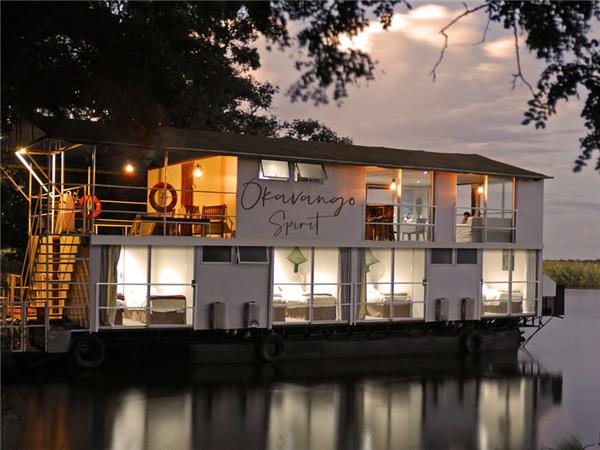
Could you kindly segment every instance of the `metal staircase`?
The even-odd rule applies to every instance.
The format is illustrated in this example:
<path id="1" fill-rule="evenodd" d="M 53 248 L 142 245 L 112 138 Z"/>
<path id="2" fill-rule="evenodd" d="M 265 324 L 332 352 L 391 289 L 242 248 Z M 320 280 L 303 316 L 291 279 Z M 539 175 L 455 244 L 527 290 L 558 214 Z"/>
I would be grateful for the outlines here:
<path id="1" fill-rule="evenodd" d="M 49 331 L 63 328 L 66 323 L 82 325 L 87 321 L 88 283 L 89 233 L 84 227 L 66 232 L 60 229 L 60 215 L 65 213 L 76 214 L 77 210 L 66 211 L 60 207 L 61 194 L 49 184 L 47 188 L 40 189 L 37 195 L 30 195 L 29 228 L 29 238 L 21 273 L 8 275 L 8 295 L 4 296 L 2 304 L 2 349 L 14 352 L 48 350 L 48 337 Z M 42 172 L 42 176 L 47 180 L 46 174 Z"/>

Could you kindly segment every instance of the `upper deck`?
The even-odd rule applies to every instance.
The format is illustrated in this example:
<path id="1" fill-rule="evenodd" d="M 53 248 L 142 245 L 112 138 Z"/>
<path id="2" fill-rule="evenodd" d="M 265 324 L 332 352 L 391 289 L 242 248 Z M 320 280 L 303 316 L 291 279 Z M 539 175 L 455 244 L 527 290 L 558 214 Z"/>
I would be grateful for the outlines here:
<path id="1" fill-rule="evenodd" d="M 166 128 L 144 137 L 89 123 L 68 122 L 45 122 L 19 136 L 16 156 L 31 173 L 32 199 L 44 202 L 48 211 L 44 226 L 56 233 L 77 232 L 92 235 L 92 243 L 147 242 L 166 241 L 173 245 L 184 244 L 218 245 L 225 240 L 232 245 L 277 245 L 284 240 L 286 245 L 349 246 L 542 248 L 543 181 L 546 176 L 473 154 L 456 154 L 308 142 Z M 35 215 L 36 201 L 31 201 L 30 216 Z"/>

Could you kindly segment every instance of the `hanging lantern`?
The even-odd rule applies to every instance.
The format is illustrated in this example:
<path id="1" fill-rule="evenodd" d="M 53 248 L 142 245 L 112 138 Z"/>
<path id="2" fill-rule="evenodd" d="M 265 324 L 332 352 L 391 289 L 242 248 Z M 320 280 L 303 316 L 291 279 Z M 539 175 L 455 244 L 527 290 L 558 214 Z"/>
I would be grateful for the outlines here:
<path id="1" fill-rule="evenodd" d="M 307 261 L 307 258 L 302 254 L 301 250 L 297 247 L 296 246 L 288 256 L 287 258 L 294 266 L 294 273 L 298 272 L 299 265 Z"/>

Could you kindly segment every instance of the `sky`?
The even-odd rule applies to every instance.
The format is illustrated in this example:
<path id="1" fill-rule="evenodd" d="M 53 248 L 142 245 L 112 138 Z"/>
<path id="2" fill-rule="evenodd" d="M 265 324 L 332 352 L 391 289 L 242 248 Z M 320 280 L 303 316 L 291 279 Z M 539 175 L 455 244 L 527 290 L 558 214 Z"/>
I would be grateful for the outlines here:
<path id="1" fill-rule="evenodd" d="M 449 152 L 475 153 L 554 177 L 545 183 L 544 258 L 600 258 L 600 177 L 590 165 L 580 173 L 573 173 L 573 163 L 579 153 L 579 139 L 586 132 L 579 114 L 582 106 L 579 100 L 561 104 L 544 131 L 520 124 L 530 96 L 529 89 L 520 82 L 512 90 L 512 75 L 515 71 L 514 37 L 498 25 L 490 27 L 484 43 L 480 43 L 486 20 L 482 13 L 467 16 L 449 30 L 449 45 L 435 81 L 428 75 L 439 56 L 444 40 L 438 31 L 464 10 L 462 3 L 436 3 L 413 3 L 413 10 L 398 7 L 390 30 L 384 32 L 376 22 L 353 41 L 343 36 L 341 44 L 367 50 L 378 63 L 375 80 L 350 87 L 348 97 L 341 106 L 334 104 L 316 107 L 310 103 L 291 103 L 284 91 L 299 77 L 293 65 L 296 54 L 292 51 L 262 51 L 262 67 L 255 76 L 281 86 L 275 99 L 273 111 L 280 119 L 311 118 L 320 120 L 341 135 L 351 137 L 355 144 Z M 544 66 L 522 48 L 521 57 L 524 75 L 533 85 Z"/>

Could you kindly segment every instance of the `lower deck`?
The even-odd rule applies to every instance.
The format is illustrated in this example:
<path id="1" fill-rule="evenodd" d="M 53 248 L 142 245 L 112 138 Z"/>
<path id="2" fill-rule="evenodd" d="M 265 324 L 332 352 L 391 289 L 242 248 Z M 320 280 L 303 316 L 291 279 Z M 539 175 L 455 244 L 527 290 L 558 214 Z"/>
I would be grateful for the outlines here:
<path id="1" fill-rule="evenodd" d="M 372 247 L 368 248 L 327 247 L 227 246 L 147 245 L 88 245 L 85 241 L 62 236 L 50 237 L 38 240 L 36 253 L 29 258 L 29 283 L 13 279 L 2 305 L 3 334 L 8 337 L 12 351 L 51 350 L 53 336 L 60 336 L 60 331 L 87 332 L 154 330 L 177 330 L 188 332 L 242 333 L 275 330 L 282 335 L 298 332 L 307 335 L 321 328 L 353 331 L 441 325 L 461 326 L 474 323 L 488 324 L 497 321 L 525 322 L 541 316 L 540 251 L 507 249 L 419 248 Z"/>

